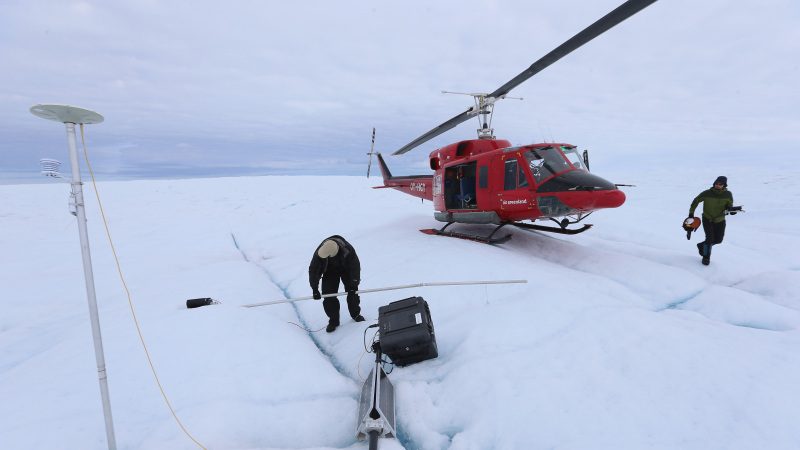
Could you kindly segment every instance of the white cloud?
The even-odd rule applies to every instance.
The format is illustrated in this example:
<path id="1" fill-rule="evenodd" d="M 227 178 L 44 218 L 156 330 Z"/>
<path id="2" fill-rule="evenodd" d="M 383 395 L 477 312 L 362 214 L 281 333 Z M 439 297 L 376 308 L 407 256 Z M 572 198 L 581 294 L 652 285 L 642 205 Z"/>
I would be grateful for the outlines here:
<path id="1" fill-rule="evenodd" d="M 60 132 L 38 123 L 26 110 L 37 102 L 69 103 L 100 111 L 108 120 L 91 131 L 103 146 L 131 140 L 166 147 L 190 140 L 196 147 L 198 161 L 215 159 L 219 143 L 226 141 L 243 158 L 262 156 L 264 148 L 300 147 L 325 154 L 335 148 L 353 157 L 363 152 L 362 140 L 377 125 L 382 147 L 395 149 L 471 105 L 467 98 L 441 96 L 440 90 L 489 91 L 515 76 L 531 63 L 615 7 L 618 1 L 585 2 L 495 1 L 379 4 L 356 0 L 344 2 L 268 3 L 159 2 L 67 3 L 51 1 L 11 3 L 0 19 L 0 45 L 5 69 L 0 74 L 0 134 L 16 136 L 14 141 L 0 142 L 0 164 L 19 165 L 28 157 L 18 144 L 41 145 L 44 134 Z M 800 6 L 788 0 L 771 1 L 768 7 L 754 0 L 732 4 L 718 0 L 700 3 L 681 0 L 654 4 L 537 75 L 512 93 L 527 100 L 499 103 L 494 124 L 497 134 L 519 144 L 551 136 L 585 146 L 623 147 L 644 142 L 661 149 L 702 133 L 704 141 L 750 147 L 754 133 L 796 150 L 799 96 L 794 79 L 800 60 L 800 31 L 795 30 Z M 474 125 L 467 123 L 417 151 L 421 160 L 433 146 L 473 136 Z M 615 130 L 624 129 L 629 139 L 621 142 Z"/>

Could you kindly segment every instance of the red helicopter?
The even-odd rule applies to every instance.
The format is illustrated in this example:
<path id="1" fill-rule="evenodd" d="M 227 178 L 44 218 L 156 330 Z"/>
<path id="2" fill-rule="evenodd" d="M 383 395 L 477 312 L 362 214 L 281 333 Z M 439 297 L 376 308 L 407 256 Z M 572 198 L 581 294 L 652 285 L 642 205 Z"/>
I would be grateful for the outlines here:
<path id="1" fill-rule="evenodd" d="M 456 237 L 494 244 L 508 240 L 511 236 L 493 237 L 506 224 L 525 229 L 576 235 L 592 227 L 585 223 L 581 228 L 571 229 L 567 226 L 580 222 L 597 209 L 620 207 L 626 198 L 619 186 L 589 172 L 588 152 L 579 153 L 575 146 L 565 143 L 540 143 L 513 147 L 509 141 L 495 138 L 491 123 L 494 102 L 506 98 L 511 90 L 550 65 L 656 1 L 652 0 L 629 0 L 559 46 L 493 92 L 473 94 L 475 105 L 424 134 L 393 153 L 400 155 L 474 117 L 479 119 L 478 138 L 454 143 L 432 151 L 428 159 L 434 175 L 393 176 L 380 153 L 376 153 L 385 185 L 375 188 L 393 188 L 416 197 L 433 201 L 435 219 L 447 223 L 440 229 L 419 230 L 426 233 Z M 454 223 L 479 224 L 493 224 L 497 227 L 487 237 L 445 230 Z M 522 222 L 545 219 L 558 223 L 557 227 Z"/>

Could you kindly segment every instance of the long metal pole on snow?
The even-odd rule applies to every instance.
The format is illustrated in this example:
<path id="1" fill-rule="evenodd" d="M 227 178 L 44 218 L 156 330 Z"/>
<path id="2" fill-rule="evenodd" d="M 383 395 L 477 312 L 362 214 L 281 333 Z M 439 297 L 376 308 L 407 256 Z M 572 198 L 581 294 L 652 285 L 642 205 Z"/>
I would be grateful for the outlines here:
<path id="1" fill-rule="evenodd" d="M 374 292 L 395 290 L 431 286 L 475 285 L 504 284 L 527 283 L 527 280 L 490 280 L 488 281 L 466 281 L 438 282 L 420 283 L 380 288 L 366 289 L 359 290 L 354 293 L 358 294 L 362 294 Z M 270 305 L 313 299 L 313 295 L 295 298 L 285 299 L 242 305 L 244 307 L 249 308 Z M 333 297 L 341 295 L 347 295 L 346 291 L 342 292 L 327 294 L 321 296 L 322 298 Z"/>

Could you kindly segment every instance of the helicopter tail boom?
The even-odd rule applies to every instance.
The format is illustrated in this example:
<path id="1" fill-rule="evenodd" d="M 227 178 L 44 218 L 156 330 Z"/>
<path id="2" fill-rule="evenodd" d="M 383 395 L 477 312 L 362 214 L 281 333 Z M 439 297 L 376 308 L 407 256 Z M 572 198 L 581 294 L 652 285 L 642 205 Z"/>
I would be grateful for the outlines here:
<path id="1" fill-rule="evenodd" d="M 433 176 L 427 175 L 393 176 L 390 171 L 385 161 L 380 153 L 376 153 L 384 183 L 384 186 L 377 186 L 374 188 L 392 188 L 413 196 L 426 200 L 433 201 Z"/>

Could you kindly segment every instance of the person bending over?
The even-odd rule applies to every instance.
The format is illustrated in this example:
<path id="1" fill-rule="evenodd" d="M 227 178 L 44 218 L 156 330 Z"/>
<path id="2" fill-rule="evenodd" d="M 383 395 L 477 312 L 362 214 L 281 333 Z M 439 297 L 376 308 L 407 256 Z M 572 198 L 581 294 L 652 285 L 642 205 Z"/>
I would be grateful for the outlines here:
<path id="1" fill-rule="evenodd" d="M 360 281 L 360 262 L 353 246 L 342 237 L 338 235 L 328 237 L 322 241 L 313 254 L 309 267 L 309 280 L 314 298 L 318 300 L 325 294 L 330 294 L 338 292 L 340 279 L 347 293 L 347 300 L 348 312 L 355 322 L 360 322 L 366 320 L 360 313 L 360 299 L 357 292 Z M 325 330 L 332 333 L 340 324 L 340 303 L 337 297 L 333 296 L 323 299 L 323 309 L 330 320 Z M 321 277 L 322 283 L 322 289 L 321 294 L 318 287 Z"/>

